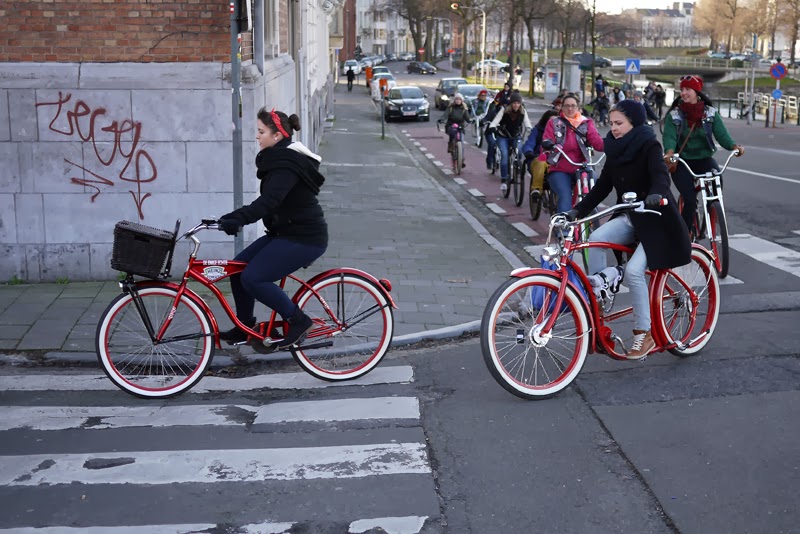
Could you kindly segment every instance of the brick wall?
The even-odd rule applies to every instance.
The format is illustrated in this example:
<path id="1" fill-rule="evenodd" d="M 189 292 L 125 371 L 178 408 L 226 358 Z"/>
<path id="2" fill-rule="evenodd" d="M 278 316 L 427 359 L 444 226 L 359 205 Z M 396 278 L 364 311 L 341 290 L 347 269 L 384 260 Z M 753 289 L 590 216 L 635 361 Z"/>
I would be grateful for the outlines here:
<path id="1" fill-rule="evenodd" d="M 203 61 L 230 62 L 230 21 L 229 2 L 222 0 L 186 0 L 179 2 L 164 0 L 19 0 L 0 4 L 0 62 L 30 61 L 35 62 L 199 62 Z M 250 35 L 242 37 L 246 54 L 242 59 L 251 59 Z"/>

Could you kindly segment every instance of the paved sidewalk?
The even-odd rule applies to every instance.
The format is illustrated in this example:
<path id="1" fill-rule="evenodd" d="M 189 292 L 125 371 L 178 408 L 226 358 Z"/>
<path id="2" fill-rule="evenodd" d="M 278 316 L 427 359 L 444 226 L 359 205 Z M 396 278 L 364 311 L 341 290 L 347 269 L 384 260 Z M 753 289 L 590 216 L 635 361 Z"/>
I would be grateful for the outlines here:
<path id="1" fill-rule="evenodd" d="M 392 294 L 397 304 L 395 346 L 426 339 L 452 337 L 477 329 L 487 299 L 520 261 L 485 230 L 419 163 L 420 153 L 410 153 L 387 128 L 386 139 L 381 140 L 381 126 L 362 86 L 348 94 L 344 85 L 336 86 L 335 120 L 320 146 L 326 180 L 320 196 L 332 235 L 327 253 L 307 271 L 299 273 L 302 278 L 339 265 L 360 268 L 380 278 L 388 278 L 393 284 Z M 94 338 L 98 317 L 119 291 L 116 281 L 61 284 L 0 285 L 0 352 L 47 359 L 90 360 L 94 358 Z M 225 355 L 251 357 L 250 348 L 227 350 L 214 361 L 225 364 Z M 228 328 L 230 323 L 217 305 L 212 305 L 222 328 Z"/>

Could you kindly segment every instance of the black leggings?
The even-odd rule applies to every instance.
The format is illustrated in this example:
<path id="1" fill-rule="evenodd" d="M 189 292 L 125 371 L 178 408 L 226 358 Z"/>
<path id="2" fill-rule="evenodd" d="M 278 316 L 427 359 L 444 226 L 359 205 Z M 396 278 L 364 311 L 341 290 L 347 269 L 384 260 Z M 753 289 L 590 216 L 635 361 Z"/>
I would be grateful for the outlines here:
<path id="1" fill-rule="evenodd" d="M 673 181 L 683 200 L 683 207 L 681 214 L 688 228 L 693 230 L 694 226 L 694 220 L 697 209 L 697 194 L 695 190 L 694 179 L 689 173 L 683 164 L 679 162 L 676 172 L 672 176 Z M 697 160 L 686 160 L 689 166 L 695 174 L 701 174 L 713 170 L 719 169 L 719 167 L 714 159 L 710 157 Z"/>

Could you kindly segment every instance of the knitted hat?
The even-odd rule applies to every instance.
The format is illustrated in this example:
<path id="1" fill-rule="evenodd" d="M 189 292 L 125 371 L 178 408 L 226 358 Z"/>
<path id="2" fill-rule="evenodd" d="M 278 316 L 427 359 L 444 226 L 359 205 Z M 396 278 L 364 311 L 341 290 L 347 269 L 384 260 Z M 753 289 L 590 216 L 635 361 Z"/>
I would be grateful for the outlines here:
<path id="1" fill-rule="evenodd" d="M 617 111 L 623 113 L 628 119 L 634 127 L 640 126 L 646 122 L 646 112 L 644 106 L 640 103 L 633 100 L 622 100 L 613 107 L 612 111 Z"/>
<path id="2" fill-rule="evenodd" d="M 691 75 L 681 77 L 680 82 L 680 88 L 690 88 L 697 92 L 701 92 L 703 88 L 703 83 L 702 79 L 697 76 Z"/>
<path id="3" fill-rule="evenodd" d="M 520 93 L 516 92 L 517 93 L 512 93 L 510 97 L 510 103 L 516 103 L 514 102 L 522 103 L 523 99 Z"/>
<path id="4" fill-rule="evenodd" d="M 463 102 L 464 98 L 462 94 L 457 92 L 457 93 L 454 94 L 454 100 L 457 99 L 461 99 Z"/>

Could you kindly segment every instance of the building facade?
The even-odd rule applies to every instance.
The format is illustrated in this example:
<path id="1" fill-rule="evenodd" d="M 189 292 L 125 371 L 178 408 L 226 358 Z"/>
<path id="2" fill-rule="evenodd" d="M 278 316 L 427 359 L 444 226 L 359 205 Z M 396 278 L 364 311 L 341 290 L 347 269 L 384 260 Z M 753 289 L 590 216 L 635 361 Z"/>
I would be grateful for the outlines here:
<path id="1" fill-rule="evenodd" d="M 97 4 L 77 0 L 49 3 L 24 0 L 0 9 L 0 57 L 0 281 L 14 277 L 29 281 L 107 279 L 117 276 L 110 266 L 114 224 L 124 219 L 169 230 L 179 218 L 188 226 L 206 216 L 223 214 L 233 209 L 233 169 L 230 17 L 229 4 L 217 1 L 142 3 L 136 0 L 117 0 L 98 11 Z M 313 150 L 321 139 L 326 117 L 332 109 L 332 65 L 336 61 L 327 30 L 334 10 L 314 0 L 253 0 L 253 30 L 241 34 L 243 154 L 245 202 L 253 200 L 259 187 L 255 175 L 255 114 L 262 106 L 300 115 L 302 127 L 297 137 Z M 205 256 L 228 258 L 234 253 L 231 238 L 210 232 L 203 236 Z M 184 261 L 188 251 L 186 246 L 176 249 L 177 266 Z M 244 233 L 246 242 L 256 238 L 255 224 Z"/>

